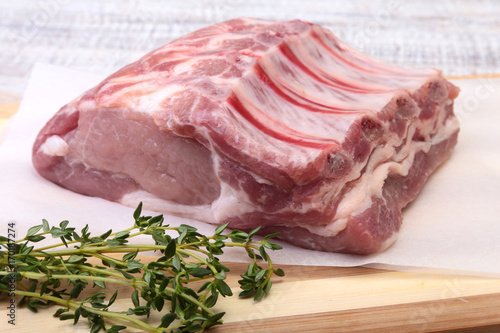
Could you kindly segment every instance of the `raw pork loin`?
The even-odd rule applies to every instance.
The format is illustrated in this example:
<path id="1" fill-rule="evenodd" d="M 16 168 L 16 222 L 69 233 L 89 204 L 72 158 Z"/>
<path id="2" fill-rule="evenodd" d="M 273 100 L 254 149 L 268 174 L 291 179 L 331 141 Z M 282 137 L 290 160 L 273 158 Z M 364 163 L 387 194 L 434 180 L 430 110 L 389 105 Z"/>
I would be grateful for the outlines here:
<path id="1" fill-rule="evenodd" d="M 142 200 L 148 209 L 218 224 L 230 221 L 233 228 L 248 229 L 263 225 L 263 232 L 279 232 L 282 239 L 299 246 L 316 250 L 365 254 L 383 250 L 394 241 L 401 225 L 403 207 L 413 200 L 429 176 L 449 155 L 456 142 L 459 126 L 453 111 L 453 101 L 459 90 L 441 77 L 441 73 L 433 69 L 420 70 L 390 66 L 369 57 L 345 45 L 329 31 L 317 25 L 297 20 L 281 22 L 242 18 L 210 26 L 173 41 L 120 70 L 61 109 L 43 128 L 34 144 L 33 163 L 40 174 L 51 181 L 78 193 L 100 197 L 134 207 Z"/>

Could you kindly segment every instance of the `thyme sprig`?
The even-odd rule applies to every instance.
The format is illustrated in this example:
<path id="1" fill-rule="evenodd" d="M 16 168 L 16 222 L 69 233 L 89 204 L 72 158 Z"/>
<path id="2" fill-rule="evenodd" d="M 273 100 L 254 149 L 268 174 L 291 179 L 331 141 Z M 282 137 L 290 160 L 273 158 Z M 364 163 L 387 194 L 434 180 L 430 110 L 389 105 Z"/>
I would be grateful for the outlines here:
<path id="1" fill-rule="evenodd" d="M 217 227 L 213 235 L 209 237 L 199 233 L 196 228 L 185 224 L 175 227 L 167 225 L 163 216 L 143 216 L 141 202 L 133 214 L 134 222 L 132 227 L 115 233 L 110 230 L 99 236 L 92 235 L 87 224 L 79 233 L 64 220 L 57 226 L 52 226 L 44 219 L 41 224 L 31 227 L 24 238 L 14 241 L 0 235 L 0 246 L 6 250 L 0 250 L 0 293 L 9 291 L 9 283 L 15 279 L 17 286 L 15 293 L 23 296 L 17 306 L 24 306 L 36 313 L 41 306 L 60 305 L 54 316 L 62 320 L 70 320 L 76 325 L 83 317 L 88 321 L 91 333 L 102 331 L 113 333 L 132 326 L 146 332 L 200 332 L 215 325 L 220 325 L 225 312 L 216 312 L 212 309 L 220 296 L 232 296 L 233 292 L 225 281 L 228 268 L 220 262 L 218 256 L 222 254 L 225 247 L 242 247 L 252 260 L 239 282 L 241 290 L 239 297 L 252 297 L 257 301 L 269 293 L 272 285 L 271 279 L 273 275 L 284 276 L 283 270 L 274 266 L 266 250 L 278 250 L 282 247 L 269 241 L 277 234 L 271 234 L 258 241 L 252 238 L 260 231 L 259 227 L 247 233 L 236 229 L 227 234 L 223 234 L 229 223 Z M 91 286 L 103 289 L 113 289 L 112 285 L 127 285 L 133 290 L 130 297 L 133 306 L 126 311 L 116 311 L 111 308 L 118 296 L 118 290 L 108 299 L 102 290 L 86 298 L 79 297 L 83 290 Z M 142 251 L 159 251 L 162 255 L 155 261 L 144 263 L 136 256 Z M 140 235 L 150 235 L 155 244 L 129 244 L 130 239 Z M 162 313 L 160 326 L 152 326 L 142 317 L 149 317 L 154 310 Z M 60 239 L 61 243 L 35 248 L 33 244 L 44 240 L 49 236 Z M 103 265 L 93 265 L 88 258 L 97 258 Z M 267 262 L 267 269 L 258 265 L 261 260 Z M 197 289 L 192 288 L 193 282 L 202 281 Z M 121 260 L 117 254 L 123 254 Z M 173 232 L 177 237 L 170 236 Z"/>

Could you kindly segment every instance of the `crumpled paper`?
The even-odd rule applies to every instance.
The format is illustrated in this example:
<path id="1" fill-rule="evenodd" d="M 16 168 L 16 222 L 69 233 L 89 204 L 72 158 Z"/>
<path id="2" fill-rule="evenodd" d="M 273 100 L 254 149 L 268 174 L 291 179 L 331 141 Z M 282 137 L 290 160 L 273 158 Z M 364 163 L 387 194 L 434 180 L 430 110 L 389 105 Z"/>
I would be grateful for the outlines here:
<path id="1" fill-rule="evenodd" d="M 301 249 L 278 241 L 285 249 L 272 253 L 273 262 L 281 264 L 339 266 L 366 266 L 391 269 L 489 276 L 500 276 L 500 132 L 497 128 L 500 123 L 500 79 L 485 79 L 454 81 L 463 90 L 455 104 L 455 110 L 461 122 L 459 142 L 451 158 L 433 174 L 417 199 L 404 210 L 404 222 L 397 242 L 384 252 L 367 256 L 326 253 Z M 133 224 L 132 214 L 134 209 L 100 199 L 80 195 L 54 185 L 37 174 L 31 163 L 31 148 L 38 132 L 60 107 L 101 81 L 105 76 L 37 63 L 34 68 L 19 111 L 3 131 L 5 138 L 0 146 L 0 235 L 7 235 L 7 223 L 15 223 L 16 239 L 23 238 L 28 228 L 46 219 L 54 226 L 63 220 L 68 220 L 79 230 L 88 224 L 94 235 L 98 235 L 110 229 L 117 231 L 127 228 Z M 212 234 L 214 226 L 167 215 L 167 221 L 172 225 L 188 223 L 198 228 L 203 233 Z M 238 250 L 229 249 L 223 258 L 227 261 L 247 261 L 246 253 Z"/>

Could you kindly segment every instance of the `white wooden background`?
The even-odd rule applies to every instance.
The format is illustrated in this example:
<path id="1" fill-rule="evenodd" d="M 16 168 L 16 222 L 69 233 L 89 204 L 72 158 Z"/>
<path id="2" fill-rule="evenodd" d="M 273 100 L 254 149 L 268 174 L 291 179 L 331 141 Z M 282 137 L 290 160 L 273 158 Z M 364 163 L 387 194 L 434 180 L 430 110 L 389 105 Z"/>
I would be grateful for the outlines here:
<path id="1" fill-rule="evenodd" d="M 421 0 L 330 0 L 160 0 L 0 0 L 0 104 L 20 102 L 32 67 L 35 62 L 43 62 L 101 73 L 110 73 L 174 38 L 209 24 L 240 16 L 249 16 L 280 20 L 298 18 L 321 24 L 329 28 L 342 39 L 361 50 L 389 62 L 422 67 L 436 67 L 442 69 L 446 75 L 462 75 L 500 72 L 500 1 L 492 0 Z"/>

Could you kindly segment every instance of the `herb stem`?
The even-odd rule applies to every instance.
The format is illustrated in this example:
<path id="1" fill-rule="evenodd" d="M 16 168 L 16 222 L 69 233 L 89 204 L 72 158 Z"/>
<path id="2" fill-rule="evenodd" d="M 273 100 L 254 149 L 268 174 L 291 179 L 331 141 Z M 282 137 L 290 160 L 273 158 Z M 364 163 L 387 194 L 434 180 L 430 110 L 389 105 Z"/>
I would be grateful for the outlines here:
<path id="1" fill-rule="evenodd" d="M 64 300 L 60 298 L 45 294 L 41 295 L 35 292 L 23 291 L 16 290 L 15 293 L 19 295 L 34 297 L 47 300 L 58 304 L 71 309 L 75 310 L 82 306 L 86 311 L 96 314 L 109 318 L 115 321 L 119 320 L 125 323 L 133 323 L 136 328 L 144 329 L 149 332 L 155 332 L 157 329 L 136 318 L 128 316 L 124 313 L 119 313 L 108 311 L 103 311 L 86 306 L 83 305 L 83 302 L 80 302 L 72 300 Z"/>
<path id="2" fill-rule="evenodd" d="M 136 286 L 138 285 L 147 286 L 147 283 L 140 281 L 130 282 L 127 280 L 115 279 L 106 277 L 85 275 L 71 274 L 52 274 L 49 278 L 58 279 L 75 279 L 82 280 L 99 281 L 113 283 L 130 286 Z M 49 277 L 43 273 L 27 272 L 18 272 L 23 278 L 40 279 Z M 5 276 L 12 273 L 8 272 L 0 271 L 0 276 Z"/>
<path id="3" fill-rule="evenodd" d="M 218 272 L 216 268 L 205 260 L 205 259 L 192 252 L 182 249 L 178 249 L 176 250 L 180 253 L 183 253 L 194 258 L 198 260 L 209 267 L 214 274 L 217 274 Z"/>
<path id="4" fill-rule="evenodd" d="M 126 263 L 125 263 L 121 261 L 105 255 L 103 255 L 100 253 L 94 253 L 93 256 L 100 259 L 104 261 L 109 261 L 113 263 L 118 266 L 125 266 L 126 268 Z M 83 254 L 88 254 L 87 252 L 89 249 L 87 248 Z"/>
<path id="5" fill-rule="evenodd" d="M 52 251 L 48 251 L 42 252 L 38 249 L 31 252 L 32 256 L 43 257 L 48 257 L 53 254 L 58 255 L 64 256 L 76 254 L 88 255 L 95 256 L 100 253 L 115 253 L 134 252 L 138 250 L 141 252 L 159 250 L 164 250 L 165 246 L 149 244 L 142 244 L 138 245 L 130 245 L 108 246 L 100 246 L 80 248 L 70 249 L 65 249 Z M 107 261 L 109 257 L 105 257 Z"/>

